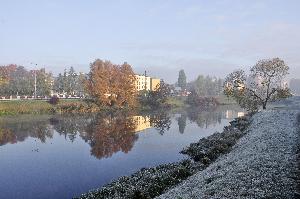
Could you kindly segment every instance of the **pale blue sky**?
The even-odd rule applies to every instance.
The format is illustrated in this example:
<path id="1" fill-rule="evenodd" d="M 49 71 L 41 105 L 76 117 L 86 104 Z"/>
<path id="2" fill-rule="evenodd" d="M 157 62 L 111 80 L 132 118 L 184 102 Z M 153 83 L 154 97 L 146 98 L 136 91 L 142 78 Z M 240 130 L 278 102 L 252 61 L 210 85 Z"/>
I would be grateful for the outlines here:
<path id="1" fill-rule="evenodd" d="M 74 66 L 77 71 L 87 72 L 89 68 L 89 63 L 98 58 L 110 60 L 114 63 L 121 63 L 125 61 L 132 65 L 135 71 L 139 73 L 146 69 L 150 75 L 160 77 L 170 82 L 175 82 L 179 69 L 184 68 L 190 81 L 200 74 L 208 74 L 223 77 L 236 68 L 253 66 L 258 59 L 277 57 L 284 59 L 291 68 L 291 77 L 300 77 L 300 58 L 299 54 L 300 44 L 300 1 L 296 0 L 245 1 L 237 0 L 202 1 L 198 0 L 109 0 L 104 1 L 96 0 L 0 0 L 0 64 L 14 63 L 30 67 L 30 61 L 45 67 L 55 74 L 62 71 L 65 67 Z"/>

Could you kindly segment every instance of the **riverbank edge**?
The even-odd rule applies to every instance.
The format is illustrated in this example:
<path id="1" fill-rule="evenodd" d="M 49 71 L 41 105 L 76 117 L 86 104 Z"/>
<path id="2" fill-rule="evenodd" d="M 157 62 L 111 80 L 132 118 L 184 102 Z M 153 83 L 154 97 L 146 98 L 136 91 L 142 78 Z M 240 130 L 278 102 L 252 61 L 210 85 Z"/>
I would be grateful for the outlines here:
<path id="1" fill-rule="evenodd" d="M 37 115 L 48 114 L 52 115 L 59 114 L 63 115 L 64 114 L 75 114 L 98 113 L 105 113 L 109 112 L 113 113 L 118 112 L 141 111 L 147 111 L 152 110 L 145 108 L 141 107 L 125 108 L 119 109 L 112 107 L 100 107 L 96 104 L 87 100 L 62 100 L 56 104 L 51 104 L 45 100 L 40 100 L 34 101 L 24 100 L 22 101 L 4 101 L 0 102 L 0 116 L 13 116 L 31 114 Z M 162 107 L 165 109 L 170 107 Z"/>
<path id="2" fill-rule="evenodd" d="M 100 107 L 93 102 L 89 100 L 83 99 L 62 99 L 56 104 L 50 104 L 48 100 L 18 100 L 4 101 L 0 101 L 0 116 L 12 116 L 26 114 L 57 114 L 72 113 L 76 114 L 91 113 L 113 112 L 122 111 L 152 111 L 154 107 L 146 106 L 139 106 L 131 108 L 127 108 L 117 109 L 113 107 Z M 187 99 L 180 97 L 169 97 L 165 105 L 164 103 L 159 109 L 175 109 L 173 110 L 188 108 L 191 106 L 184 102 Z M 229 105 L 233 105 L 232 100 L 228 99 L 224 97 L 218 97 L 217 99 L 219 102 L 220 106 Z"/>
<path id="3" fill-rule="evenodd" d="M 98 189 L 90 191 L 78 197 L 82 199 L 89 198 L 89 199 L 98 198 L 120 198 L 145 199 L 157 197 L 196 173 L 205 169 L 219 157 L 230 152 L 231 149 L 240 138 L 245 135 L 247 126 L 249 126 L 252 116 L 248 115 L 243 117 L 237 118 L 230 122 L 230 125 L 225 127 L 222 133 L 217 132 L 210 136 L 201 139 L 197 142 L 191 144 L 180 152 L 186 154 L 188 158 L 179 162 L 161 165 L 151 168 L 145 168 L 129 176 L 124 176 Z"/>

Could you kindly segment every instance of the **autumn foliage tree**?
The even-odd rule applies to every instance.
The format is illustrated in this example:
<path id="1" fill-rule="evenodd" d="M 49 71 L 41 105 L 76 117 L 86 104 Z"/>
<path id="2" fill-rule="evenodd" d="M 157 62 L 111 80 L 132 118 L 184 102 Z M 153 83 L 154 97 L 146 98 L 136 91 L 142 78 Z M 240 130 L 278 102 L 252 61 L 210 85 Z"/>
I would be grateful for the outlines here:
<path id="1" fill-rule="evenodd" d="M 0 86 L 6 85 L 10 83 L 9 82 L 11 78 L 11 74 L 16 70 L 17 66 L 17 65 L 10 64 L 12 65 L 4 66 L 0 66 Z"/>
<path id="2" fill-rule="evenodd" d="M 90 66 L 90 72 L 88 78 L 86 82 L 86 89 L 89 94 L 99 105 L 112 107 L 114 106 L 119 108 L 126 107 L 131 107 L 135 106 L 136 102 L 136 96 L 135 79 L 135 75 L 130 65 L 125 62 L 125 63 L 121 65 L 117 65 L 113 64 L 109 61 L 104 61 L 97 58 Z"/>
<path id="3" fill-rule="evenodd" d="M 257 110 L 261 105 L 263 109 L 266 109 L 268 103 L 280 99 L 286 98 L 291 96 L 289 88 L 283 84 L 284 77 L 288 74 L 289 67 L 284 63 L 284 61 L 278 58 L 272 58 L 274 59 L 259 60 L 250 70 L 250 75 L 247 76 L 243 70 L 236 71 L 228 75 L 225 81 L 224 88 L 224 93 L 228 96 L 234 98 L 242 107 L 247 109 L 253 111 Z"/>

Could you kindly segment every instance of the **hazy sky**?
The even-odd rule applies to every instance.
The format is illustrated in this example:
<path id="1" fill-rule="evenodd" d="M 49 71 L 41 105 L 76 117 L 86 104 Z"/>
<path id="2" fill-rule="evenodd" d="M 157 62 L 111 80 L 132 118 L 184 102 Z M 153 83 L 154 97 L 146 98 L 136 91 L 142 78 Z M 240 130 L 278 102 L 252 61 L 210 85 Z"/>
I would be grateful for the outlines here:
<path id="1" fill-rule="evenodd" d="M 224 76 L 231 71 L 240 67 L 248 68 L 256 63 L 260 59 L 278 57 L 284 59 L 291 69 L 291 77 L 300 77 L 300 0 L 293 0 L 247 1 L 237 0 L 205 0 L 159 0 L 80 0 L 0 0 L 0 64 L 14 63 L 30 67 L 30 62 L 37 63 L 40 67 L 44 66 L 55 74 L 62 71 L 65 67 L 74 66 L 77 71 L 87 72 L 89 68 L 89 63 L 98 58 L 109 60 L 115 63 L 122 63 L 127 60 L 138 74 L 146 69 L 150 75 L 160 77 L 170 82 L 176 82 L 179 68 L 185 69 L 189 81 L 195 78 L 198 74 Z"/>

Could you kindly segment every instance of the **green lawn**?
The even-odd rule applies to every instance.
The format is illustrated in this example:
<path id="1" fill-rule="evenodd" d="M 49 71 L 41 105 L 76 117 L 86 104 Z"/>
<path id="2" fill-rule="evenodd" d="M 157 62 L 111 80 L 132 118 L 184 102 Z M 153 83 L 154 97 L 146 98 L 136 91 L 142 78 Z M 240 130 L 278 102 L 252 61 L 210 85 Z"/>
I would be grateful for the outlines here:
<path id="1" fill-rule="evenodd" d="M 185 101 L 187 97 L 179 97 L 175 96 L 177 97 L 169 97 L 167 101 L 167 104 L 171 105 L 173 107 L 185 107 L 189 105 L 185 104 Z M 219 95 L 221 96 L 214 96 L 220 104 L 221 105 L 233 105 L 237 103 L 232 99 L 229 98 L 224 95 Z"/>
<path id="2" fill-rule="evenodd" d="M 41 114 L 45 113 L 49 114 L 58 113 L 82 113 L 99 112 L 100 108 L 96 105 L 92 103 L 89 103 L 81 99 L 61 99 L 57 105 L 53 105 L 49 104 L 47 100 L 22 100 L 4 101 L 0 101 L 0 115 L 29 114 Z M 169 97 L 167 103 L 173 108 L 181 108 L 189 106 L 185 103 L 186 97 Z M 216 96 L 218 102 L 222 105 L 230 105 L 237 104 L 233 100 L 228 98 L 225 96 Z"/>
<path id="3" fill-rule="evenodd" d="M 169 97 L 167 100 L 167 104 L 172 105 L 170 106 L 176 108 L 179 107 L 183 107 L 187 106 L 185 103 L 186 97 Z"/>
<path id="4" fill-rule="evenodd" d="M 89 104 L 82 100 L 78 99 L 74 99 L 66 100 L 68 99 L 64 100 L 60 100 L 58 104 L 56 105 L 52 105 L 47 102 L 49 101 L 41 100 L 24 100 L 4 101 L 0 101 L 0 115 L 5 115 L 26 114 L 31 114 L 52 113 L 76 112 L 84 113 L 82 112 L 92 112 L 99 111 L 99 108 L 97 107 L 93 104 Z"/>

